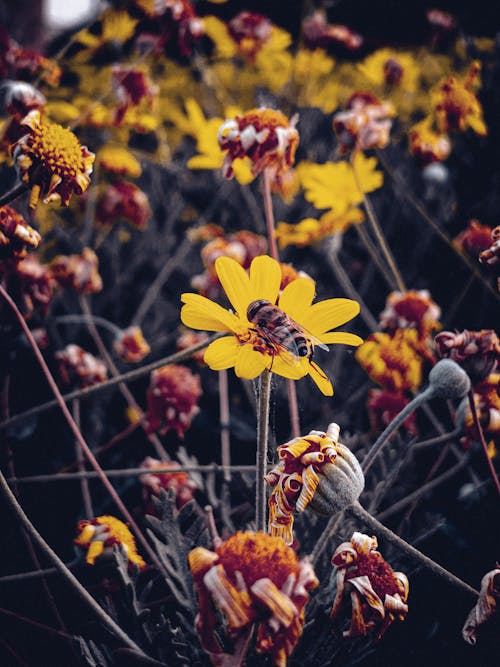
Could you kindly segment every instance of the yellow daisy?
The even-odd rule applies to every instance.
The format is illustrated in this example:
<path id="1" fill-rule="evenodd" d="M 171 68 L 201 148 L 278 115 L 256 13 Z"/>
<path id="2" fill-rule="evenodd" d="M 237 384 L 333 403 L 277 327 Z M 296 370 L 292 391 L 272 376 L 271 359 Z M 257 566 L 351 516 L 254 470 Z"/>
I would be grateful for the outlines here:
<path id="1" fill-rule="evenodd" d="M 326 300 L 312 305 L 315 292 L 315 283 L 312 279 L 302 277 L 291 281 L 280 294 L 282 275 L 280 264 L 272 258 L 262 255 L 252 261 L 249 274 L 234 260 L 228 257 L 221 257 L 216 260 L 215 267 L 220 282 L 234 310 L 230 311 L 198 294 L 186 293 L 180 297 L 184 305 L 181 311 L 181 319 L 184 325 L 196 329 L 229 334 L 211 343 L 205 352 L 204 361 L 213 371 L 234 367 L 236 376 L 247 379 L 254 379 L 266 369 L 291 379 L 299 379 L 309 374 L 322 393 L 329 396 L 333 395 L 332 384 L 323 371 L 312 361 L 310 356 L 296 357 L 282 347 L 271 344 L 264 334 L 246 317 L 249 304 L 261 299 L 276 305 L 309 340 L 312 349 L 316 340 L 324 344 L 345 344 L 357 346 L 363 342 L 359 336 L 350 333 L 330 331 L 348 322 L 359 313 L 359 304 L 352 300 L 340 298 Z"/>

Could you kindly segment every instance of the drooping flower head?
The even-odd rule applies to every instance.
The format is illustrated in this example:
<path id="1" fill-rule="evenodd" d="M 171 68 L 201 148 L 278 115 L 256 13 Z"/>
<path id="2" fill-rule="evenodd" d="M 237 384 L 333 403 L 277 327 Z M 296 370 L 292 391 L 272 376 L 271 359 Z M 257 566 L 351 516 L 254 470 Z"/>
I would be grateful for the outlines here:
<path id="1" fill-rule="evenodd" d="M 107 369 L 105 364 L 94 356 L 76 344 L 69 344 L 62 350 L 56 352 L 55 357 L 59 364 L 59 371 L 64 384 L 79 387 L 79 388 L 88 387 L 107 379 Z"/>
<path id="2" fill-rule="evenodd" d="M 337 112 L 333 118 L 333 128 L 338 137 L 340 154 L 344 155 L 351 151 L 364 151 L 369 149 L 386 147 L 388 143 L 392 122 L 391 118 L 396 114 L 390 103 L 382 102 L 370 93 L 356 92 L 349 99 L 346 104 L 346 111 Z"/>
<path id="3" fill-rule="evenodd" d="M 144 460 L 141 464 L 141 468 L 144 468 L 146 474 L 140 475 L 140 481 L 143 486 L 143 495 L 147 508 L 147 514 L 154 514 L 154 507 L 151 496 L 159 496 L 162 489 L 169 491 L 173 491 L 175 495 L 176 505 L 179 510 L 182 507 L 194 497 L 194 493 L 197 487 L 195 482 L 191 479 L 187 473 L 179 470 L 180 466 L 179 463 L 170 461 L 161 461 L 148 456 Z M 169 468 L 168 472 L 156 472 L 157 469 L 164 469 Z"/>
<path id="4" fill-rule="evenodd" d="M 470 612 L 466 620 L 462 630 L 462 636 L 468 643 L 474 645 L 477 640 L 477 635 L 481 625 L 485 623 L 488 619 L 497 614 L 500 607 L 500 565 L 497 564 L 495 568 L 489 572 L 482 578 L 479 597 L 477 602 Z"/>
<path id="5" fill-rule="evenodd" d="M 407 601 L 409 589 L 408 579 L 403 573 L 394 571 L 377 550 L 377 539 L 355 531 L 350 541 L 343 543 L 335 550 L 331 563 L 337 567 L 337 592 L 330 617 L 336 621 L 340 616 L 345 602 L 351 602 L 351 627 L 343 633 L 345 637 L 363 636 L 373 633 L 378 640 L 395 619 L 404 620 L 408 611 Z"/>
<path id="6" fill-rule="evenodd" d="M 81 254 L 67 255 L 58 255 L 51 261 L 49 265 L 52 277 L 62 288 L 73 290 L 79 294 L 92 294 L 102 291 L 102 280 L 98 270 L 99 264 L 97 255 L 92 249 L 87 247 L 83 249 Z"/>
<path id="7" fill-rule="evenodd" d="M 438 334 L 435 338 L 438 354 L 442 358 L 450 358 L 461 366 L 468 374 L 473 384 L 484 379 L 493 372 L 500 363 L 500 341 L 494 330 L 488 330 L 474 331 L 464 330 L 460 332 L 453 332 L 445 331 Z"/>
<path id="8" fill-rule="evenodd" d="M 318 582 L 311 564 L 307 561 L 300 561 L 294 551 L 284 543 L 282 539 L 258 532 L 237 532 L 219 545 L 215 552 L 199 547 L 189 553 L 189 564 L 198 591 L 200 612 L 197 617 L 196 626 L 203 647 L 211 656 L 215 664 L 219 664 L 224 652 L 217 638 L 217 624 L 216 609 L 220 612 L 229 635 L 235 640 L 249 632 L 253 624 L 257 624 L 256 651 L 269 655 L 277 667 L 285 667 L 287 659 L 295 647 L 302 633 L 305 619 L 305 606 L 309 598 L 308 592 L 317 586 Z"/>
<path id="9" fill-rule="evenodd" d="M 397 291 L 390 293 L 387 298 L 385 307 L 379 317 L 380 327 L 392 334 L 398 329 L 415 329 L 418 333 L 420 338 L 424 339 L 433 331 L 440 328 L 439 319 L 441 315 L 441 309 L 432 299 L 430 293 L 426 290 L 409 290 L 404 292 Z"/>
<path id="10" fill-rule="evenodd" d="M 280 111 L 263 107 L 258 109 L 253 109 L 233 119 L 227 119 L 219 129 L 218 138 L 220 148 L 227 152 L 225 156 L 222 171 L 225 178 L 232 178 L 233 174 L 232 164 L 235 159 L 249 157 L 252 163 L 252 174 L 257 175 L 267 168 L 272 167 L 277 175 L 286 170 L 293 165 L 296 151 L 299 141 L 299 135 L 295 126 L 297 121 L 296 116 L 289 121 Z"/>
<path id="11" fill-rule="evenodd" d="M 251 380 L 267 369 L 290 379 L 298 379 L 309 374 L 325 395 L 333 395 L 332 385 L 324 373 L 311 359 L 314 346 L 313 340 L 324 345 L 340 343 L 358 346 L 363 340 L 352 333 L 332 332 L 333 328 L 343 325 L 359 313 L 359 305 L 354 301 L 347 299 L 331 299 L 312 305 L 315 292 L 315 282 L 309 278 L 299 278 L 290 282 L 279 294 L 282 278 L 280 263 L 267 256 L 259 256 L 252 261 L 249 274 L 233 259 L 226 257 L 216 259 L 215 268 L 220 282 L 235 312 L 231 312 L 201 295 L 186 293 L 180 297 L 184 305 L 181 311 L 181 320 L 187 326 L 201 330 L 223 332 L 227 335 L 211 343 L 205 352 L 204 359 L 208 366 L 215 371 L 234 367 L 236 375 Z M 303 347 L 309 340 L 307 356 L 297 356 L 289 338 L 286 345 L 279 344 L 272 330 L 273 324 L 266 321 L 255 322 L 248 319 L 250 305 L 263 300 L 268 302 L 267 313 L 274 316 L 279 315 L 285 325 L 286 331 L 302 337 Z"/>
<path id="12" fill-rule="evenodd" d="M 144 337 L 140 326 L 133 325 L 121 331 L 120 335 L 114 341 L 113 346 L 116 353 L 122 360 L 128 363 L 137 363 L 143 360 L 152 350 Z"/>
<path id="13" fill-rule="evenodd" d="M 330 507 L 331 512 L 342 510 L 357 500 L 364 487 L 364 478 L 358 463 L 347 447 L 337 441 L 340 430 L 337 424 L 331 423 L 326 432 L 312 431 L 307 436 L 294 438 L 293 440 L 278 447 L 279 464 L 264 476 L 273 489 L 269 502 L 269 534 L 281 537 L 288 545 L 293 543 L 293 512 L 303 512 L 310 504 L 313 509 L 317 507 L 321 513 L 325 513 L 325 508 Z"/>
<path id="14" fill-rule="evenodd" d="M 3 275 L 8 291 L 13 297 L 20 308 L 23 315 L 27 320 L 37 310 L 44 317 L 48 310 L 54 290 L 54 282 L 49 267 L 39 261 L 34 254 L 18 261 L 0 263 L 0 271 Z"/>
<path id="15" fill-rule="evenodd" d="M 106 515 L 89 520 L 83 520 L 78 523 L 78 535 L 73 542 L 87 551 L 85 559 L 89 565 L 94 565 L 97 559 L 112 554 L 113 547 L 117 546 L 124 552 L 128 559 L 129 565 L 135 565 L 140 569 L 146 568 L 146 563 L 138 553 L 134 538 L 126 524 L 112 516 Z"/>
<path id="16" fill-rule="evenodd" d="M 11 257 L 21 259 L 26 256 L 28 248 L 33 249 L 37 248 L 41 240 L 40 234 L 27 223 L 22 215 L 8 205 L 0 207 L 0 258 L 5 259 Z"/>
<path id="17" fill-rule="evenodd" d="M 145 67 L 132 67 L 120 65 L 114 65 L 112 69 L 112 85 L 117 99 L 118 105 L 115 111 L 115 121 L 120 124 L 127 110 L 133 107 L 143 106 L 148 109 L 152 108 L 155 98 L 158 93 L 158 88 L 150 79 L 148 71 Z"/>
<path id="18" fill-rule="evenodd" d="M 39 111 L 34 109 L 20 123 L 29 130 L 14 146 L 13 151 L 14 161 L 22 181 L 31 187 L 30 207 L 34 208 L 42 195 L 45 203 L 60 200 L 63 206 L 67 206 L 73 193 L 80 194 L 86 190 L 90 182 L 90 177 L 95 156 L 85 146 L 81 146 L 76 136 L 69 130 L 57 124 L 42 119 Z"/>
<path id="19" fill-rule="evenodd" d="M 183 437 L 186 431 L 190 426 L 193 418 L 200 411 L 197 404 L 202 392 L 199 375 L 195 375 L 185 366 L 172 364 L 160 368 L 152 372 L 150 386 L 147 392 L 149 430 L 164 434 L 171 430 L 175 431 L 179 437 Z"/>

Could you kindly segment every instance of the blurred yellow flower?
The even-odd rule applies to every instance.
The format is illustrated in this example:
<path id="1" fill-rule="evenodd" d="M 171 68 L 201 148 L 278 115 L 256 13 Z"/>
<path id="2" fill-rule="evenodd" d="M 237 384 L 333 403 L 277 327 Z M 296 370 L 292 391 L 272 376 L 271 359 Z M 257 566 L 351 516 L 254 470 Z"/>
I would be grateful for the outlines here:
<path id="1" fill-rule="evenodd" d="M 409 52 L 399 51 L 387 48 L 382 48 L 367 57 L 363 62 L 358 65 L 358 68 L 368 81 L 378 87 L 393 86 L 400 86 L 407 93 L 412 93 L 416 91 L 419 86 L 421 73 L 420 68 L 413 54 Z"/>
<path id="2" fill-rule="evenodd" d="M 279 222 L 276 229 L 276 236 L 280 248 L 285 248 L 290 245 L 294 245 L 298 247 L 303 247 L 311 245 L 318 242 L 327 236 L 337 233 L 345 232 L 351 225 L 361 223 L 366 218 L 360 208 L 354 207 L 348 210 L 344 213 L 339 215 L 332 211 L 328 211 L 322 215 L 319 219 L 307 218 L 296 224 L 290 224 L 283 222 Z"/>
<path id="3" fill-rule="evenodd" d="M 299 175 L 306 199 L 319 209 L 332 209 L 338 216 L 344 213 L 351 207 L 360 204 L 363 198 L 354 177 L 353 170 L 349 162 L 341 161 L 336 163 L 330 162 L 319 164 L 304 162 L 300 163 L 296 169 Z M 381 187 L 383 183 L 383 173 L 377 170 L 377 161 L 375 157 L 367 157 L 359 152 L 354 159 L 355 168 L 364 193 L 369 193 Z"/>
<path id="4" fill-rule="evenodd" d="M 110 144 L 105 144 L 99 151 L 97 157 L 97 163 L 107 171 L 117 175 L 128 176 L 132 178 L 138 178 L 142 172 L 141 166 L 139 162 L 132 153 L 123 146 Z"/>

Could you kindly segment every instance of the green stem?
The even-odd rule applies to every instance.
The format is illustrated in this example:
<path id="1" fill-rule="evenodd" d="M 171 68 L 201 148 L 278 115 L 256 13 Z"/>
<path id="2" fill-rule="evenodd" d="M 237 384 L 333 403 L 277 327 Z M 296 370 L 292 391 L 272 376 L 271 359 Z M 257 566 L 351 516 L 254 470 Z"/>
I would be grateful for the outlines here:
<path id="1" fill-rule="evenodd" d="M 266 485 L 264 477 L 267 469 L 268 442 L 269 432 L 269 412 L 270 394 L 272 373 L 268 370 L 264 370 L 259 379 L 259 397 L 258 412 L 257 435 L 256 470 L 256 530 L 266 532 L 267 523 L 266 518 L 267 514 L 266 509 Z"/>

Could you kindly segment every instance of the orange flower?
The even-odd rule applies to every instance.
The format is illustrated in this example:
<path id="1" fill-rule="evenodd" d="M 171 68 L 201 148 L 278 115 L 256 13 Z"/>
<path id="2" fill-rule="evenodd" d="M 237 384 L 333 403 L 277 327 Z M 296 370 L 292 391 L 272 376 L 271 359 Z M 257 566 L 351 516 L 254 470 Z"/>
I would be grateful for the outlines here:
<path id="1" fill-rule="evenodd" d="M 133 535 L 124 523 L 112 516 L 105 515 L 89 520 L 83 520 L 78 523 L 78 535 L 73 543 L 87 550 L 86 561 L 89 565 L 94 565 L 96 560 L 101 557 L 111 555 L 114 547 L 117 546 L 124 552 L 128 559 L 129 565 L 134 565 L 141 569 L 145 568 L 146 564 L 138 553 Z"/>
<path id="2" fill-rule="evenodd" d="M 252 631 L 253 625 L 257 623 L 256 650 L 260 653 L 269 654 L 274 664 L 280 667 L 285 667 L 288 657 L 295 647 L 302 633 L 305 620 L 305 606 L 309 598 L 308 591 L 316 587 L 318 582 L 311 564 L 306 561 L 300 561 L 294 551 L 279 538 L 262 533 L 238 532 L 219 545 L 214 552 L 199 547 L 188 553 L 189 564 L 198 591 L 200 611 L 196 621 L 196 626 L 203 647 L 211 656 L 215 664 L 220 664 L 225 657 L 215 631 L 217 621 L 216 610 L 220 612 L 226 624 L 228 633 L 235 643 L 246 638 Z"/>
<path id="3" fill-rule="evenodd" d="M 116 222 L 123 220 L 127 222 L 139 231 L 145 230 L 152 214 L 152 211 L 146 193 L 134 184 L 124 181 L 119 181 L 107 185 L 97 204 L 96 217 L 96 221 L 101 225 L 105 227 L 109 227 Z"/>
<path id="4" fill-rule="evenodd" d="M 253 61 L 257 53 L 270 38 L 272 33 L 272 23 L 268 18 L 258 13 L 247 11 L 242 11 L 232 18 L 227 25 L 228 33 L 237 45 L 239 55 L 246 57 Z"/>
<path id="5" fill-rule="evenodd" d="M 151 383 L 147 392 L 149 429 L 164 434 L 173 429 L 179 437 L 183 437 L 186 431 L 190 426 L 192 420 L 199 410 L 197 403 L 202 393 L 199 376 L 195 375 L 185 366 L 172 364 L 158 369 L 151 373 Z"/>
<path id="6" fill-rule="evenodd" d="M 22 181 L 31 186 L 30 207 L 34 208 L 43 194 L 45 203 L 60 200 L 63 205 L 67 206 L 73 193 L 81 194 L 86 190 L 90 182 L 90 177 L 95 156 L 85 146 L 81 146 L 76 136 L 69 130 L 57 124 L 42 120 L 39 110 L 34 109 L 21 121 L 21 125 L 28 128 L 28 133 L 19 139 L 13 147 L 13 158 Z"/>
<path id="7" fill-rule="evenodd" d="M 37 248 L 41 240 L 40 234 L 27 223 L 21 214 L 9 206 L 2 206 L 0 209 L 0 258 L 4 259 L 11 257 L 18 259 L 25 257 L 27 253 L 27 247 L 33 249 Z"/>
<path id="8" fill-rule="evenodd" d="M 84 248 L 81 255 L 76 254 L 67 256 L 63 255 L 56 256 L 49 265 L 52 277 L 62 287 L 66 289 L 71 289 L 80 294 L 90 294 L 99 292 L 102 288 L 102 280 L 99 274 L 98 267 L 98 260 L 97 256 L 93 250 L 89 248 Z"/>
<path id="9" fill-rule="evenodd" d="M 487 135 L 487 129 L 483 117 L 482 107 L 473 90 L 479 86 L 481 65 L 478 61 L 474 61 L 470 67 L 466 76 L 462 78 L 451 76 L 443 80 L 431 97 L 434 107 L 437 126 L 441 132 L 457 131 L 463 132 L 470 127 L 473 131 L 482 136 Z"/>
<path id="10" fill-rule="evenodd" d="M 298 117 L 293 117 L 290 122 L 280 111 L 267 108 L 261 108 L 251 110 L 233 119 L 226 120 L 219 129 L 218 138 L 220 149 L 228 151 L 224 159 L 222 170 L 224 177 L 233 178 L 232 164 L 235 159 L 249 157 L 252 162 L 252 175 L 257 175 L 267 168 L 272 167 L 276 175 L 281 173 L 293 165 L 296 151 L 299 141 L 299 134 L 295 127 Z"/>
<path id="11" fill-rule="evenodd" d="M 124 361 L 130 363 L 137 363 L 141 361 L 151 352 L 151 348 L 145 339 L 139 326 L 131 326 L 122 331 L 113 344 L 116 354 Z"/>
<path id="12" fill-rule="evenodd" d="M 460 233 L 453 241 L 453 245 L 460 250 L 466 252 L 475 258 L 488 249 L 491 243 L 493 229 L 489 226 L 480 224 L 477 220 L 472 219 L 465 230 Z"/>
<path id="13" fill-rule="evenodd" d="M 176 470 L 181 466 L 177 462 L 165 461 L 161 461 L 148 456 L 144 460 L 141 464 L 141 468 L 144 468 L 146 474 L 140 475 L 140 481 L 143 486 L 143 494 L 147 507 L 147 513 L 155 515 L 154 506 L 151 496 L 159 496 L 161 489 L 173 491 L 175 495 L 176 503 L 178 510 L 194 498 L 194 492 L 197 487 L 195 483 L 186 472 Z M 155 472 L 159 468 L 168 468 L 170 472 Z"/>
<path id="14" fill-rule="evenodd" d="M 56 352 L 55 357 L 59 364 L 59 369 L 62 380 L 67 385 L 75 385 L 81 388 L 91 386 L 107 379 L 107 369 L 105 364 L 94 356 L 77 345 L 73 344 L 69 344 L 63 350 Z"/>
<path id="15" fill-rule="evenodd" d="M 332 558 L 332 564 L 337 567 L 337 592 L 330 617 L 335 620 L 339 618 L 345 599 L 349 594 L 352 611 L 350 628 L 343 634 L 347 637 L 364 636 L 373 632 L 377 639 L 381 638 L 394 619 L 404 620 L 408 611 L 407 601 L 409 589 L 408 579 L 403 573 L 394 571 L 377 550 L 377 539 L 355 531 L 349 542 L 342 543 L 336 550 Z"/>
<path id="16" fill-rule="evenodd" d="M 416 329 L 420 338 L 425 339 L 432 331 L 440 328 L 439 319 L 441 315 L 441 310 L 431 297 L 427 290 L 409 290 L 404 292 L 394 291 L 387 298 L 385 308 L 380 315 L 380 327 L 393 334 L 398 329 Z"/>

